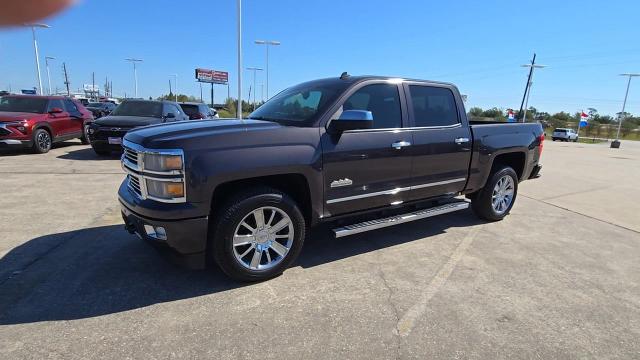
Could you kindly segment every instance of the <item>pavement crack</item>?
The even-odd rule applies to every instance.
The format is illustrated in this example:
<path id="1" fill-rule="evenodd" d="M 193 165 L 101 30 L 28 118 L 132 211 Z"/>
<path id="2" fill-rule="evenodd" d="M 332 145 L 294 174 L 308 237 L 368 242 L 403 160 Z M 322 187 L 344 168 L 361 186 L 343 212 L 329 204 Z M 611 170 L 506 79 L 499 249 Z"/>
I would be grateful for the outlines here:
<path id="1" fill-rule="evenodd" d="M 377 270 L 378 277 L 382 280 L 382 283 L 387 291 L 388 295 L 386 301 L 393 312 L 395 325 L 393 331 L 394 337 L 396 340 L 396 359 L 400 359 L 400 352 L 401 348 L 398 325 L 400 320 L 400 312 L 395 304 L 392 299 L 394 294 L 394 292 L 388 281 L 384 272 L 379 266 Z"/>

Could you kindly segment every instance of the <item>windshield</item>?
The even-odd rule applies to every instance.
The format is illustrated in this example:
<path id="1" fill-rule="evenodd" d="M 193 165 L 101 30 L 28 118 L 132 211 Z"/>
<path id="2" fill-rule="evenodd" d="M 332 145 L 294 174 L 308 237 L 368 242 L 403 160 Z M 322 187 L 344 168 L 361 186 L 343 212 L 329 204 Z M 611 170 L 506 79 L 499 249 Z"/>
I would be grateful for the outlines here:
<path id="1" fill-rule="evenodd" d="M 307 126 L 331 104 L 346 87 L 348 84 L 344 82 L 320 82 L 315 82 L 305 83 L 285 90 L 275 96 L 250 114 L 249 118 L 253 119 L 271 121 L 281 123 L 284 125 L 303 126 Z"/>
<path id="2" fill-rule="evenodd" d="M 123 116 L 130 116 L 153 117 L 162 118 L 162 103 L 158 102 L 144 101 L 126 101 L 119 105 L 110 115 Z"/>
<path id="3" fill-rule="evenodd" d="M 89 107 L 93 107 L 98 108 L 104 107 L 104 104 L 100 103 L 89 103 L 85 106 Z"/>
<path id="4" fill-rule="evenodd" d="M 44 98 L 22 97 L 0 97 L 0 111 L 13 112 L 41 113 L 45 113 L 46 111 L 48 100 Z"/>

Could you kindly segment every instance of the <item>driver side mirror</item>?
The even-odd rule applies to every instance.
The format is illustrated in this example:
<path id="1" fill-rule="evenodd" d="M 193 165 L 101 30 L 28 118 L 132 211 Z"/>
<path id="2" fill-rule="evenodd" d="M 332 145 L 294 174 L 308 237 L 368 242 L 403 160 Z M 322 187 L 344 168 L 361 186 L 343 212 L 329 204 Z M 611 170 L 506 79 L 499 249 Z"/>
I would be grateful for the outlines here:
<path id="1" fill-rule="evenodd" d="M 329 131 L 333 133 L 340 133 L 348 130 L 369 129 L 373 127 L 373 115 L 371 111 L 361 110 L 346 110 L 341 113 L 340 118 L 331 120 L 329 127 Z"/>
<path id="2" fill-rule="evenodd" d="M 174 113 L 170 112 L 166 114 L 165 118 L 168 119 L 172 119 L 176 117 L 176 115 Z"/>
<path id="3" fill-rule="evenodd" d="M 51 114 L 58 114 L 63 112 L 64 111 L 60 108 L 56 107 L 53 108 L 48 111 Z"/>

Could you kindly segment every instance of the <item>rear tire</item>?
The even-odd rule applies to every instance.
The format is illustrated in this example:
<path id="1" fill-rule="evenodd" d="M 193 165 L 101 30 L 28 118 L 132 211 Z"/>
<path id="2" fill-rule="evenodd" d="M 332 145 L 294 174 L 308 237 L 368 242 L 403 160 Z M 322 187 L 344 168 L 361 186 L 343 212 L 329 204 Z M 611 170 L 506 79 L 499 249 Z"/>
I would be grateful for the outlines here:
<path id="1" fill-rule="evenodd" d="M 222 206 L 212 218 L 210 225 L 208 254 L 226 275 L 240 281 L 262 281 L 278 276 L 294 262 L 300 253 L 308 232 L 304 217 L 295 201 L 285 193 L 268 187 L 261 187 L 244 191 L 233 197 Z"/>
<path id="2" fill-rule="evenodd" d="M 33 142 L 32 149 L 34 153 L 43 154 L 49 152 L 52 146 L 52 141 L 51 134 L 46 130 L 41 128 L 35 130 L 33 134 Z"/>
<path id="3" fill-rule="evenodd" d="M 477 216 L 483 219 L 491 221 L 497 221 L 501 220 L 508 215 L 516 200 L 518 185 L 518 178 L 516 172 L 510 167 L 506 166 L 499 169 L 491 175 L 484 187 L 476 194 L 472 201 L 472 209 Z"/>

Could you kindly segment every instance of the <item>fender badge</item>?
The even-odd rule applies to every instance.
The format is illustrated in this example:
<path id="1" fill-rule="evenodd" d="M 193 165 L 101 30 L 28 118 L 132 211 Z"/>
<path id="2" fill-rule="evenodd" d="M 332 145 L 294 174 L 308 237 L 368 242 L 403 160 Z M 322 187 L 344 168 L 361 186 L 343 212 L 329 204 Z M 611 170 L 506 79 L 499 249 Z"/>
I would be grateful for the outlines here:
<path id="1" fill-rule="evenodd" d="M 332 188 L 345 186 L 349 186 L 353 184 L 353 182 L 351 179 L 345 178 L 343 179 L 336 180 L 332 182 L 331 181 L 330 187 Z"/>

